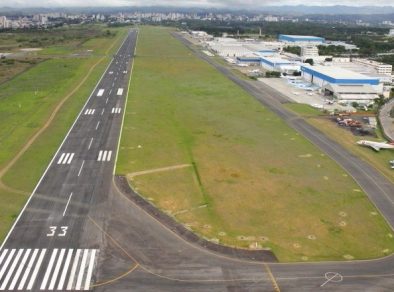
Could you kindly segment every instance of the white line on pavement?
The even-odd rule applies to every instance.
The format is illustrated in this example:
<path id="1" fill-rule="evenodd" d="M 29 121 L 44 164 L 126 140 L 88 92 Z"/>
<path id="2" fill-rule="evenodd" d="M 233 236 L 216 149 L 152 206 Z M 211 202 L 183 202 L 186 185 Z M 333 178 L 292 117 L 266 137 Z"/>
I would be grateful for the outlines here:
<path id="1" fill-rule="evenodd" d="M 28 277 L 33 266 L 33 264 L 38 253 L 39 249 L 35 249 L 29 262 L 22 278 L 21 282 L 19 283 L 18 290 L 22 290 L 24 287 L 26 281 Z"/>
<path id="2" fill-rule="evenodd" d="M 49 279 L 49 277 L 52 271 L 53 265 L 57 255 L 58 249 L 54 249 L 51 256 L 49 263 L 42 282 L 40 288 L 41 290 L 45 290 L 46 288 L 47 283 Z"/>
<path id="3" fill-rule="evenodd" d="M 53 290 L 55 286 L 56 281 L 60 270 L 61 265 L 63 261 L 63 259 L 66 249 L 61 249 L 60 254 L 58 258 L 50 284 L 48 290 Z"/>
<path id="4" fill-rule="evenodd" d="M 91 147 L 92 145 L 92 141 L 93 143 L 94 138 L 91 138 L 88 148 L 89 151 Z"/>
<path id="5" fill-rule="evenodd" d="M 65 215 L 70 202 L 73 195 L 73 192 L 71 192 L 71 195 L 70 193 L 69 198 L 66 205 L 63 213 L 63 218 Z"/>
<path id="6" fill-rule="evenodd" d="M 38 273 L 40 267 L 44 258 L 46 251 L 46 249 L 43 249 L 36 264 L 35 268 L 28 284 L 27 289 L 27 290 L 31 290 L 33 286 Z"/>
<path id="7" fill-rule="evenodd" d="M 78 174 L 78 178 L 80 176 L 84 165 L 85 161 L 83 161 L 79 171 Z"/>

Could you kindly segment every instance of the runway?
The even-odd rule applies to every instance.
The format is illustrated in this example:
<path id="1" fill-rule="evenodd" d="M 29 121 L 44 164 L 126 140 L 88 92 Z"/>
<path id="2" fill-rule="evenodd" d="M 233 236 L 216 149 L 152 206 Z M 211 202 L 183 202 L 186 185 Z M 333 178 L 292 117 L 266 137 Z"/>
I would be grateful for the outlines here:
<path id="1" fill-rule="evenodd" d="M 72 290 L 121 291 L 355 291 L 392 291 L 394 286 L 394 257 L 368 261 L 283 264 L 255 262 L 215 253 L 187 241 L 142 209 L 113 183 L 113 174 L 127 91 L 137 36 L 137 31 L 131 31 L 102 77 L 55 156 L 0 251 L 0 290 L 64 291 Z M 299 118 L 284 109 L 275 97 L 277 93 L 268 88 L 256 88 L 254 83 L 239 79 L 224 67 L 194 51 L 198 55 L 245 89 L 285 120 L 343 166 L 357 180 L 393 226 L 394 212 L 392 207 L 393 185 L 372 168 L 357 158 L 348 154 L 345 150 Z"/>
<path id="2" fill-rule="evenodd" d="M 89 98 L 37 186 L 1 249 L 0 254 L 0 290 L 89 290 L 93 280 L 101 250 L 101 232 L 92 227 L 88 217 L 107 201 L 115 162 L 121 125 L 137 34 L 137 31 L 130 31 Z"/>

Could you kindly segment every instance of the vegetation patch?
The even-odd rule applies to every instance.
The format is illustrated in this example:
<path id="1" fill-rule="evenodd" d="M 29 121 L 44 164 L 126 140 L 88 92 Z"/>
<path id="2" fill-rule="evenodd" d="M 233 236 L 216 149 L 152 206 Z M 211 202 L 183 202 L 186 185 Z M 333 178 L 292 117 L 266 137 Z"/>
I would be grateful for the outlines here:
<path id="1" fill-rule="evenodd" d="M 189 164 L 193 166 L 169 171 L 136 176 L 130 182 L 135 189 L 157 206 L 200 235 L 226 245 L 248 248 L 263 248 L 272 249 L 281 261 L 320 260 L 344 260 L 343 255 L 350 254 L 355 258 L 362 259 L 384 256 L 383 250 L 393 251 L 394 241 L 386 235 L 392 231 L 380 215 L 372 216 L 370 212 L 377 212 L 364 193 L 352 191 L 360 188 L 338 165 L 288 126 L 277 116 L 263 107 L 256 100 L 209 65 L 196 57 L 178 41 L 170 35 L 169 29 L 157 27 L 141 27 L 138 44 L 116 172 L 123 175 L 180 164 Z M 347 214 L 346 220 L 340 216 L 340 211 Z M 342 226 L 341 221 L 346 221 L 346 226 Z"/>

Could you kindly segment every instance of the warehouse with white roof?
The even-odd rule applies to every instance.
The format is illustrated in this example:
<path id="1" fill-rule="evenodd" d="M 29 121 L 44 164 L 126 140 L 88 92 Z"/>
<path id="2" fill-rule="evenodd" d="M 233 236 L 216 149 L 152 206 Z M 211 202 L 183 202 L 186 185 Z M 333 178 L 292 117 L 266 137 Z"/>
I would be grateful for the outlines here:
<path id="1" fill-rule="evenodd" d="M 354 102 L 352 101 L 367 103 L 376 99 L 383 90 L 378 78 L 371 77 L 336 66 L 308 66 L 306 65 L 301 67 L 302 75 L 305 80 L 320 87 L 326 96 L 329 95 L 335 96 L 339 100 Z"/>

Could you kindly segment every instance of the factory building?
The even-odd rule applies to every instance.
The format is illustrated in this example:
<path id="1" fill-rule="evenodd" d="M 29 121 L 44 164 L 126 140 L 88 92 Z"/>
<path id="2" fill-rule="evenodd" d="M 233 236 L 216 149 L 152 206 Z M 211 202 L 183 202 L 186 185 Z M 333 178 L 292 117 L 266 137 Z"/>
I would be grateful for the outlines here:
<path id="1" fill-rule="evenodd" d="M 319 56 L 319 51 L 317 46 L 312 45 L 308 45 L 306 46 L 302 46 L 301 49 L 301 57 L 312 57 Z"/>
<path id="2" fill-rule="evenodd" d="M 280 34 L 278 38 L 280 42 L 283 42 L 290 45 L 295 45 L 300 46 L 304 45 L 313 44 L 317 45 L 325 43 L 325 39 L 320 37 L 311 36 L 291 35 L 286 35 Z"/>
<path id="3" fill-rule="evenodd" d="M 368 103 L 379 97 L 377 95 L 382 93 L 383 88 L 378 78 L 371 77 L 336 66 L 305 66 L 307 65 L 301 67 L 302 75 L 305 80 L 320 87 L 322 92 L 327 96 L 331 95 L 335 97 L 339 100 L 351 102 Z"/>
<path id="4" fill-rule="evenodd" d="M 277 57 L 262 57 L 261 60 L 261 66 L 270 71 L 278 71 L 278 72 L 290 74 L 296 71 L 300 71 L 301 63 L 299 62 L 289 60 Z"/>

